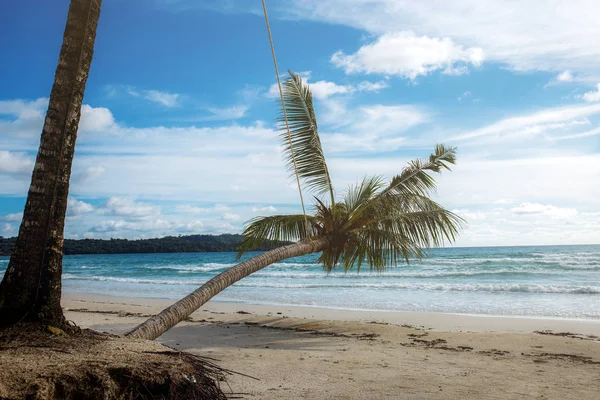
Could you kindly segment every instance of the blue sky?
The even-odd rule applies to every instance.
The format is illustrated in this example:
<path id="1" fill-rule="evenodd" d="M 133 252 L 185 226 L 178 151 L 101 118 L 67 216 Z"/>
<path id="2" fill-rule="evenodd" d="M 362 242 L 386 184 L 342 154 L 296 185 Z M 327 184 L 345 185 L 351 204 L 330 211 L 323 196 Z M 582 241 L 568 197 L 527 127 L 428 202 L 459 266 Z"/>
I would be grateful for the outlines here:
<path id="1" fill-rule="evenodd" d="M 298 71 L 312 87 L 323 145 L 338 194 L 365 175 L 380 174 L 391 178 L 410 158 L 426 156 L 437 142 L 457 146 L 460 153 L 455 171 L 440 176 L 436 199 L 469 221 L 457 246 L 600 243 L 600 153 L 600 48 L 598 48 L 600 3 L 590 0 L 556 0 L 551 6 L 535 1 L 464 0 L 457 2 L 386 0 L 270 0 L 268 5 L 280 70 Z M 260 1 L 104 0 L 92 67 L 86 91 L 75 158 L 66 230 L 67 237 L 134 238 L 184 234 L 240 232 L 245 221 L 254 216 L 300 211 L 297 191 L 284 168 L 276 128 L 277 102 L 274 73 Z M 0 3 L 0 75 L 0 236 L 15 236 L 19 224 L 62 38 L 68 1 L 11 0 Z"/>

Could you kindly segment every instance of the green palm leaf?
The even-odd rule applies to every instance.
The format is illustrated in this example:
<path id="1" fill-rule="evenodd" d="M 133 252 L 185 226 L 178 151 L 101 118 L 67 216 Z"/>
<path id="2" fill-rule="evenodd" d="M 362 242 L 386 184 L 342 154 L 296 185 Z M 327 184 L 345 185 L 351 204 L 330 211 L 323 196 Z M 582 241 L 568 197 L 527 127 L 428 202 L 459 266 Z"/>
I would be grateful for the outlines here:
<path id="1" fill-rule="evenodd" d="M 306 232 L 305 216 L 301 214 L 293 215 L 279 215 L 253 218 L 248 222 L 243 234 L 244 238 L 238 249 L 238 259 L 244 253 L 259 247 L 269 240 L 282 242 L 303 240 L 315 235 L 318 233 L 318 225 L 316 225 L 315 218 L 311 216 L 307 216 L 308 224 L 310 232 Z"/>
<path id="2" fill-rule="evenodd" d="M 312 95 L 309 88 L 298 75 L 290 71 L 290 77 L 283 83 L 283 92 L 286 114 L 290 131 L 288 136 L 282 109 L 279 120 L 280 130 L 282 130 L 281 136 L 288 167 L 293 172 L 295 168 L 305 184 L 307 189 L 319 195 L 329 192 L 332 204 L 334 203 L 334 195 L 330 177 L 318 133 L 318 127 L 312 101 Z"/>
<path id="3" fill-rule="evenodd" d="M 424 160 L 412 160 L 407 167 L 403 169 L 401 173 L 393 178 L 388 187 L 380 194 L 383 196 L 392 193 L 408 193 L 424 195 L 429 195 L 436 187 L 434 178 L 428 172 L 440 173 L 443 169 L 450 170 L 449 164 L 455 164 L 456 160 L 456 148 L 438 144 L 428 159 Z"/>
<path id="4" fill-rule="evenodd" d="M 350 213 L 358 209 L 374 196 L 384 185 L 382 176 L 376 176 L 374 177 L 365 177 L 361 183 L 362 184 L 350 186 L 344 196 L 344 201 Z"/>

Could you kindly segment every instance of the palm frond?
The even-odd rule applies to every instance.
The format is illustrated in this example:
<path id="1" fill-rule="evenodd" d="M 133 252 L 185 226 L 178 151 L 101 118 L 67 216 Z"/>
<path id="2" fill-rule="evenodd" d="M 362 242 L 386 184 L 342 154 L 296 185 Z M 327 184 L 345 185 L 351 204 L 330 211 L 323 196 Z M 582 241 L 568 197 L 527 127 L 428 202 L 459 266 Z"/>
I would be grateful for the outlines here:
<path id="1" fill-rule="evenodd" d="M 384 229 L 391 229 L 400 232 L 422 247 L 440 247 L 446 242 L 454 242 L 461 228 L 465 226 L 466 221 L 454 213 L 444 208 L 436 202 L 425 196 L 417 194 L 408 194 L 402 193 L 382 197 L 371 203 L 373 218 Z"/>
<path id="2" fill-rule="evenodd" d="M 373 177 L 365 177 L 361 183 L 356 185 L 351 185 L 347 190 L 344 197 L 344 201 L 350 213 L 358 209 L 362 205 L 372 198 L 384 185 L 382 176 L 375 176 Z"/>
<path id="3" fill-rule="evenodd" d="M 298 75 L 290 71 L 290 77 L 283 83 L 283 92 L 285 107 L 290 134 L 288 135 L 282 109 L 279 121 L 279 127 L 282 132 L 280 136 L 283 144 L 288 168 L 293 171 L 295 161 L 295 169 L 304 182 L 307 189 L 319 195 L 329 192 L 333 205 L 334 199 L 333 188 L 319 137 L 317 123 L 312 100 L 312 95 L 309 88 Z"/>
<path id="4" fill-rule="evenodd" d="M 424 248 L 437 247 L 454 241 L 465 221 L 457 215 L 445 209 L 440 205 L 418 191 L 414 192 L 405 188 L 400 191 L 390 191 L 384 195 L 374 194 L 368 188 L 377 186 L 377 181 L 373 178 L 348 191 L 345 203 L 354 206 L 342 228 L 345 233 L 346 244 L 343 249 L 337 248 L 330 251 L 341 253 L 324 256 L 323 261 L 341 260 L 346 271 L 355 267 L 359 270 L 364 263 L 368 262 L 370 268 L 380 271 L 401 261 L 409 262 L 410 258 L 422 258 Z M 323 263 L 326 269 L 334 267 Z M 358 190 L 363 186 L 365 190 Z"/>
<path id="5" fill-rule="evenodd" d="M 428 159 L 420 160 L 419 159 L 411 161 L 407 167 L 405 167 L 399 175 L 393 177 L 388 187 L 381 192 L 380 196 L 384 196 L 390 193 L 414 193 L 422 195 L 428 195 L 436 188 L 435 179 L 428 172 L 440 173 L 443 169 L 450 170 L 450 165 L 456 163 L 456 148 L 438 144 Z"/>
<path id="6" fill-rule="evenodd" d="M 269 240 L 282 242 L 291 241 L 297 241 L 309 238 L 317 234 L 319 228 L 314 217 L 307 215 L 309 233 L 306 230 L 305 217 L 302 213 L 292 215 L 279 215 L 263 217 L 256 217 L 248 221 L 247 225 L 243 233 L 244 238 L 238 249 L 238 259 L 244 253 L 255 249 L 259 247 Z"/>
<path id="7" fill-rule="evenodd" d="M 400 234 L 404 237 L 410 238 L 414 243 L 418 243 L 423 248 L 440 247 L 447 242 L 450 243 L 455 240 L 464 222 L 458 215 L 444 209 L 405 213 L 379 221 L 380 229 Z"/>
<path id="8" fill-rule="evenodd" d="M 397 264 L 402 260 L 408 262 L 409 259 L 414 257 L 419 258 L 423 256 L 422 248 L 408 237 L 404 236 L 400 233 L 383 229 L 378 226 L 357 231 L 348 242 L 341 257 L 345 271 L 349 271 L 356 266 L 358 273 L 364 262 L 368 262 L 370 270 L 382 271 L 386 268 Z"/>

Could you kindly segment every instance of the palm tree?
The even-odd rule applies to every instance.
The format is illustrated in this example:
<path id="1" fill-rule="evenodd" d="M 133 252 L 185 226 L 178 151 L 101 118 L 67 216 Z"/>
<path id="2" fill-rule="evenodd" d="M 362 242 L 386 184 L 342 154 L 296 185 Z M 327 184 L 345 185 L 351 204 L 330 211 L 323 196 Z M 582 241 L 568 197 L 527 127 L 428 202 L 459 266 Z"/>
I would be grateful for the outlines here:
<path id="1" fill-rule="evenodd" d="M 92 59 L 96 32 L 102 0 L 71 0 L 60 54 L 32 178 L 17 241 L 0 287 L 0 327 L 7 327 L 19 322 L 44 322 L 56 326 L 64 326 L 65 320 L 60 304 L 64 224 L 73 156 L 85 87 Z"/>
<path id="2" fill-rule="evenodd" d="M 322 252 L 318 260 L 327 272 L 340 265 L 347 271 L 355 267 L 358 271 L 367 262 L 370 269 L 381 271 L 400 262 L 424 256 L 423 248 L 442 245 L 445 240 L 453 242 L 464 220 L 427 197 L 435 188 L 435 180 L 429 173 L 438 173 L 455 163 L 455 149 L 438 144 L 428 159 L 412 161 L 386 185 L 382 177 L 366 177 L 361 183 L 347 188 L 342 201 L 336 202 L 333 188 L 320 141 L 310 90 L 299 76 L 290 72 L 290 78 L 284 83 L 284 97 L 290 132 L 285 131 L 282 136 L 288 166 L 293 167 L 293 153 L 298 174 L 307 188 L 315 194 L 315 213 L 305 219 L 304 215 L 280 215 L 254 218 L 247 224 L 239 255 L 256 248 L 269 240 L 298 242 L 260 254 L 233 267 L 214 277 L 192 293 L 127 333 L 130 337 L 155 339 L 184 319 L 221 291 L 243 278 L 275 262 L 294 257 L 318 252 Z M 325 194 L 330 202 L 327 203 L 318 197 Z"/>

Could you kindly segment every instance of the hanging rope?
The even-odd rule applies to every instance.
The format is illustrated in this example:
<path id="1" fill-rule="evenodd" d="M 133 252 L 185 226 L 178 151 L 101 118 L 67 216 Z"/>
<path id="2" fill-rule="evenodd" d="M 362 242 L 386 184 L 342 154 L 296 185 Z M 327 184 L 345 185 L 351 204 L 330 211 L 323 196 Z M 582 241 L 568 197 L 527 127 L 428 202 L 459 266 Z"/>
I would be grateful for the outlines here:
<path id="1" fill-rule="evenodd" d="M 266 7 L 265 0 L 262 0 L 262 4 L 264 13 L 265 20 L 269 38 L 273 61 L 276 74 L 277 81 L 284 118 L 290 150 L 300 198 L 303 212 L 307 237 L 310 237 L 310 232 L 302 194 L 301 187 L 296 161 L 289 125 L 286 112 L 284 96 L 283 95 L 279 72 L 277 63 L 275 53 L 268 16 Z"/>

